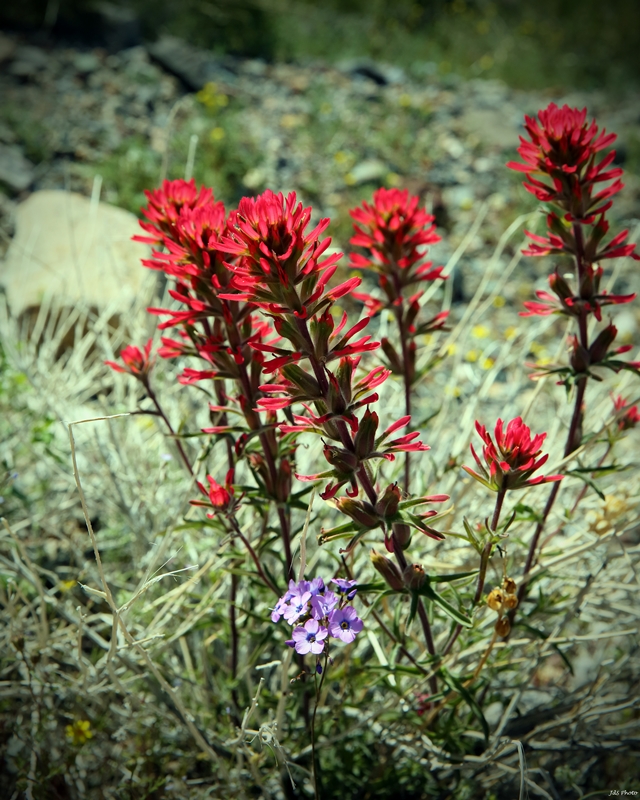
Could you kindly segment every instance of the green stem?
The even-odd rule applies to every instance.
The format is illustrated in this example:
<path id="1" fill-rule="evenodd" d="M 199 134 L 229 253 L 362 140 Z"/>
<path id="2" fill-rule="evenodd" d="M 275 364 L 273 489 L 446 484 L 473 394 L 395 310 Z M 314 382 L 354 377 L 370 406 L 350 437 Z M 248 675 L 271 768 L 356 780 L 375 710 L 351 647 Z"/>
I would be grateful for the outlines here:
<path id="1" fill-rule="evenodd" d="M 317 672 L 315 676 L 316 682 L 316 695 L 313 714 L 310 727 L 312 751 L 312 771 L 314 787 L 314 792 L 315 800 L 320 800 L 321 796 L 321 776 L 317 760 L 316 747 L 315 727 L 317 710 L 319 705 L 320 696 L 327 670 L 328 654 L 325 649 L 324 656 L 324 665 L 319 685 L 317 678 Z"/>
<path id="2" fill-rule="evenodd" d="M 148 382 L 143 383 L 149 397 L 153 403 L 156 409 L 158 414 L 165 424 L 173 441 L 174 441 L 183 462 L 190 475 L 194 475 L 193 469 L 190 461 L 186 453 L 169 420 L 159 402 L 155 393 Z"/>

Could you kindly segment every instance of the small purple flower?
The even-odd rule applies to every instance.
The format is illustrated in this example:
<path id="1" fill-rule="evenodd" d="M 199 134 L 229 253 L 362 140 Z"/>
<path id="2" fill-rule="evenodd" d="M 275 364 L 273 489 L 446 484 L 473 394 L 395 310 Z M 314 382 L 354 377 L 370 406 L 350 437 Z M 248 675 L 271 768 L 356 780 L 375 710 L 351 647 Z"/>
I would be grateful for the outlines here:
<path id="1" fill-rule="evenodd" d="M 316 655 L 320 654 L 324 648 L 324 640 L 327 636 L 327 629 L 319 625 L 318 621 L 314 619 L 309 619 L 305 624 L 294 629 L 292 637 L 296 651 L 300 654 L 306 654 L 310 652 Z"/>
<path id="2" fill-rule="evenodd" d="M 285 619 L 289 624 L 293 625 L 302 615 L 306 613 L 308 609 L 308 605 L 311 595 L 308 591 L 303 593 L 293 595 L 288 606 L 283 613 Z"/>
<path id="3" fill-rule="evenodd" d="M 325 592 L 325 585 L 324 581 L 321 577 L 317 577 L 310 582 L 307 590 L 311 593 L 312 597 L 320 594 Z"/>
<path id="4" fill-rule="evenodd" d="M 284 614 L 288 607 L 287 594 L 279 599 L 275 606 L 272 610 L 271 618 L 272 622 L 277 623 Z"/>
<path id="5" fill-rule="evenodd" d="M 294 594 L 300 594 L 298 585 L 290 578 L 287 592 L 285 594 L 282 599 L 283 599 L 285 603 L 289 603 Z"/>
<path id="6" fill-rule="evenodd" d="M 312 615 L 315 619 L 319 620 L 328 615 L 335 607 L 339 603 L 339 598 L 335 593 L 330 590 L 325 590 L 324 595 L 311 596 L 311 601 Z"/>
<path id="7" fill-rule="evenodd" d="M 345 608 L 332 611 L 329 617 L 329 632 L 332 637 L 337 638 L 346 643 L 352 643 L 357 635 L 363 628 L 363 621 L 358 617 L 354 608 L 350 606 L 346 606 Z"/>
<path id="8" fill-rule="evenodd" d="M 346 594 L 348 600 L 352 600 L 357 592 L 357 582 L 356 580 L 349 580 L 338 578 L 331 581 L 336 585 L 338 594 Z"/>

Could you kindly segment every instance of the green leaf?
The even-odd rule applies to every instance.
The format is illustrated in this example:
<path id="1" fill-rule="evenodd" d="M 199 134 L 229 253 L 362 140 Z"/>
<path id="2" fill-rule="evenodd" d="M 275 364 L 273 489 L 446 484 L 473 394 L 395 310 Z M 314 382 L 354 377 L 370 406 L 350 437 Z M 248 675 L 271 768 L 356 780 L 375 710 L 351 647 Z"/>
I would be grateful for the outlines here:
<path id="1" fill-rule="evenodd" d="M 416 615 L 419 601 L 419 594 L 415 591 L 411 591 L 411 602 L 410 611 L 407 620 L 407 628 L 409 627 Z"/>
<path id="2" fill-rule="evenodd" d="M 586 484 L 592 488 L 603 501 L 606 499 L 604 493 L 600 490 L 596 484 L 591 478 L 586 475 L 582 474 L 577 470 L 568 470 L 566 474 L 575 474 L 575 476 L 581 480 Z"/>
<path id="3" fill-rule="evenodd" d="M 457 573 L 441 575 L 429 575 L 429 579 L 433 582 L 437 583 L 442 582 L 449 582 L 470 577 L 477 575 L 478 570 L 475 570 L 467 572 Z"/>
<path id="4" fill-rule="evenodd" d="M 465 627 L 472 627 L 472 620 L 464 614 L 453 607 L 429 585 L 429 581 L 426 581 L 418 591 L 419 594 L 439 604 L 445 612 L 461 625 Z"/>
<path id="5" fill-rule="evenodd" d="M 320 545 L 338 538 L 344 538 L 354 532 L 358 532 L 358 528 L 353 521 L 321 532 L 318 536 L 318 541 Z"/>
<path id="6" fill-rule="evenodd" d="M 458 693 L 462 697 L 481 724 L 486 742 L 489 736 L 489 727 L 480 706 L 472 695 L 459 679 L 449 673 L 445 668 L 441 668 L 439 672 L 442 678 L 449 687 Z"/>

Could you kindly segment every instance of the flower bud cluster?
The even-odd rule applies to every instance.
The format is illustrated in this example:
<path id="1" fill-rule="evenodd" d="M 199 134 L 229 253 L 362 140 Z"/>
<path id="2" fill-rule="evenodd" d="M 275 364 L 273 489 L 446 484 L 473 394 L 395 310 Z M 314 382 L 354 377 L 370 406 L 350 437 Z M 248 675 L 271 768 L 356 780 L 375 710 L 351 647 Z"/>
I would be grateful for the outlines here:
<path id="1" fill-rule="evenodd" d="M 297 583 L 291 580 L 287 591 L 278 601 L 271 614 L 272 621 L 277 622 L 282 618 L 293 627 L 292 638 L 286 642 L 290 647 L 294 647 L 297 653 L 304 655 L 308 653 L 319 656 L 328 650 L 328 637 L 337 639 L 345 643 L 352 643 L 363 628 L 363 623 L 350 603 L 358 592 L 356 580 L 334 579 L 330 582 L 335 585 L 335 592 L 328 588 L 322 578 L 316 578 L 311 581 L 302 580 Z"/>
<path id="2" fill-rule="evenodd" d="M 233 485 L 234 475 L 234 470 L 232 469 L 227 472 L 224 485 L 219 485 L 211 475 L 206 476 L 209 486 L 208 491 L 200 481 L 197 481 L 197 485 L 200 491 L 207 499 L 206 501 L 196 500 L 191 500 L 190 504 L 194 506 L 198 506 L 212 509 L 210 513 L 207 513 L 207 517 L 212 518 L 220 514 L 228 514 L 234 511 L 238 501 L 234 498 L 235 492 Z"/>
<path id="3" fill-rule="evenodd" d="M 487 597 L 487 604 L 489 608 L 498 613 L 498 619 L 495 626 L 496 633 L 502 637 L 508 636 L 511 628 L 509 620 L 506 614 L 518 606 L 518 599 L 516 593 L 516 584 L 514 580 L 508 577 L 504 578 L 501 588 L 496 587 L 491 591 Z"/>
<path id="4" fill-rule="evenodd" d="M 616 414 L 618 431 L 624 431 L 636 427 L 640 422 L 640 412 L 637 405 L 629 405 L 627 401 L 621 396 L 613 397 L 614 409 Z"/>
<path id="5" fill-rule="evenodd" d="M 114 371 L 122 373 L 127 373 L 135 377 L 144 384 L 147 384 L 149 375 L 154 364 L 155 358 L 151 356 L 152 342 L 149 338 L 142 352 L 137 346 L 129 345 L 121 350 L 120 357 L 122 364 L 111 361 L 105 361 L 106 365 L 110 366 Z"/>

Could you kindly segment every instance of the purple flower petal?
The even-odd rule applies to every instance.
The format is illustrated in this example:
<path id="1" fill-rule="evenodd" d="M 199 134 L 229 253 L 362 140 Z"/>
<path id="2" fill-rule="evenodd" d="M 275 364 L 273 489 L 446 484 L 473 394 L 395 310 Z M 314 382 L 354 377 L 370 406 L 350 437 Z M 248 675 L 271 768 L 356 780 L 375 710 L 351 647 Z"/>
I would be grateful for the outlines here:
<path id="1" fill-rule="evenodd" d="M 353 607 L 348 606 L 342 609 L 336 609 L 332 611 L 329 617 L 329 632 L 332 637 L 337 638 L 346 643 L 352 643 L 356 636 L 363 628 L 363 624 L 362 620 L 358 618 L 356 611 Z"/>

